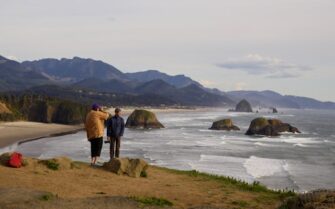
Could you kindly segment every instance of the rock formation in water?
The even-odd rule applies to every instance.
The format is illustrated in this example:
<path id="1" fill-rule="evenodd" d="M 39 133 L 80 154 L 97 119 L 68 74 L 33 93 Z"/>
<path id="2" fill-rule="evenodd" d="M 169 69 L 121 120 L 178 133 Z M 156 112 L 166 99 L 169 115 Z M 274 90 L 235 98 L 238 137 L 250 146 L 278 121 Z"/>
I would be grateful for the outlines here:
<path id="1" fill-rule="evenodd" d="M 151 129 L 164 128 L 164 127 L 158 120 L 155 114 L 152 112 L 145 110 L 143 110 L 135 109 L 128 118 L 125 126 L 128 128 L 138 128 Z"/>
<path id="2" fill-rule="evenodd" d="M 250 104 L 247 100 L 244 99 L 240 101 L 236 106 L 235 111 L 238 112 L 252 112 L 252 108 Z"/>
<path id="3" fill-rule="evenodd" d="M 295 127 L 294 127 L 287 123 L 283 123 L 283 122 L 277 119 L 255 118 L 257 119 L 252 120 L 248 130 L 247 129 L 246 135 L 256 135 L 275 136 L 279 136 L 281 132 L 285 132 L 300 133 L 300 131 Z"/>
<path id="4" fill-rule="evenodd" d="M 224 119 L 217 121 L 213 122 L 212 127 L 211 125 L 210 129 L 215 130 L 228 130 L 226 131 L 235 130 L 240 130 L 239 127 L 238 127 L 234 125 L 232 120 L 230 119 Z"/>
<path id="5" fill-rule="evenodd" d="M 278 110 L 274 107 L 273 109 L 272 107 L 272 112 L 274 113 L 278 113 Z"/>

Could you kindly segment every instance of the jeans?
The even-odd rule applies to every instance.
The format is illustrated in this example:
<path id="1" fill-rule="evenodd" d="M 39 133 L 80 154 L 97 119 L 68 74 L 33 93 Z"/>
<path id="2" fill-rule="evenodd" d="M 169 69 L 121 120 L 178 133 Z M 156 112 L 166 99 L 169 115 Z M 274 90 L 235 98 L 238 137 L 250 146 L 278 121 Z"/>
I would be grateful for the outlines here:
<path id="1" fill-rule="evenodd" d="M 110 157 L 111 159 L 115 157 L 115 158 L 119 158 L 120 148 L 120 141 L 121 137 L 111 137 L 110 148 Z"/>

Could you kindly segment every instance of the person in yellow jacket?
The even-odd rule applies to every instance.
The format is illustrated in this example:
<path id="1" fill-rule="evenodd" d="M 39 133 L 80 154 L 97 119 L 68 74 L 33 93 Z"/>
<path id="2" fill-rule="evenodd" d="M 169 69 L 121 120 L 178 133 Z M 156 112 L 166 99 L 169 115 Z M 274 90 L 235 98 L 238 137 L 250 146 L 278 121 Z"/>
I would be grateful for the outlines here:
<path id="1" fill-rule="evenodd" d="M 91 165 L 95 165 L 97 161 L 100 156 L 103 143 L 104 127 L 104 122 L 109 118 L 110 114 L 106 112 L 102 111 L 101 107 L 97 104 L 93 104 L 92 106 L 92 110 L 87 114 L 85 123 L 85 127 L 87 134 L 87 138 L 88 140 L 91 144 Z"/>

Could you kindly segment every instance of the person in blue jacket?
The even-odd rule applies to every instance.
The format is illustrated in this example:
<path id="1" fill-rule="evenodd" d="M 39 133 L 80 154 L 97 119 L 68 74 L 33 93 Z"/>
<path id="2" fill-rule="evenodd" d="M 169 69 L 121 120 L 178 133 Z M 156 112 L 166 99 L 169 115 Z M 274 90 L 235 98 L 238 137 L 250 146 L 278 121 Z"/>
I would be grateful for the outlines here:
<path id="1" fill-rule="evenodd" d="M 120 115 L 121 114 L 121 110 L 120 108 L 116 108 L 115 111 L 115 115 L 107 120 L 107 137 L 110 142 L 110 159 L 117 158 L 119 158 L 121 141 L 121 137 L 123 136 L 125 127 L 124 120 Z"/>

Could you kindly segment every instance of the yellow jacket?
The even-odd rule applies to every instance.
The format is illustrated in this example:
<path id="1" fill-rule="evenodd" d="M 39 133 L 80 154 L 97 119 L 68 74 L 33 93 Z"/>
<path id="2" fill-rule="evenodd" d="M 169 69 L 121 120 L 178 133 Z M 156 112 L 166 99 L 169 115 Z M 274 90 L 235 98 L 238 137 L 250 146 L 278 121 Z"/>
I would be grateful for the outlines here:
<path id="1" fill-rule="evenodd" d="M 88 140 L 92 140 L 91 139 L 103 137 L 104 133 L 104 121 L 108 119 L 109 115 L 109 114 L 104 112 L 91 110 L 87 115 L 86 118 L 85 126 Z"/>

